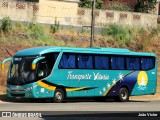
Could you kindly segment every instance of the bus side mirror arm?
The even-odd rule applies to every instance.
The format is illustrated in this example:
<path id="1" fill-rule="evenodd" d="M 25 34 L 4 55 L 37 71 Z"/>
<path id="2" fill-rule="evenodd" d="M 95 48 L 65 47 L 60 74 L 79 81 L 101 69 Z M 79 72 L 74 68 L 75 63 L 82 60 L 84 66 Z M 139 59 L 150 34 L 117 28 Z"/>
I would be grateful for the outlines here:
<path id="1" fill-rule="evenodd" d="M 4 60 L 3 60 L 1 65 L 1 69 L 4 70 L 4 64 L 5 62 L 13 60 L 13 58 L 8 58 Z"/>
<path id="2" fill-rule="evenodd" d="M 32 63 L 31 69 L 34 70 L 35 70 L 36 66 L 36 63 L 41 60 L 45 58 L 46 57 L 39 57 L 35 59 L 34 59 Z"/>

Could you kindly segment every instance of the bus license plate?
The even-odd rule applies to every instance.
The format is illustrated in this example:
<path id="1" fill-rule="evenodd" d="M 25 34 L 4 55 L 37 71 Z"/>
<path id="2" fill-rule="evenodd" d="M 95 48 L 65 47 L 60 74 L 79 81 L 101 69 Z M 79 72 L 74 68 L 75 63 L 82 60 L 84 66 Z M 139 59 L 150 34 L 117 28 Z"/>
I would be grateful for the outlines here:
<path id="1" fill-rule="evenodd" d="M 16 99 L 21 99 L 21 97 L 16 97 Z"/>

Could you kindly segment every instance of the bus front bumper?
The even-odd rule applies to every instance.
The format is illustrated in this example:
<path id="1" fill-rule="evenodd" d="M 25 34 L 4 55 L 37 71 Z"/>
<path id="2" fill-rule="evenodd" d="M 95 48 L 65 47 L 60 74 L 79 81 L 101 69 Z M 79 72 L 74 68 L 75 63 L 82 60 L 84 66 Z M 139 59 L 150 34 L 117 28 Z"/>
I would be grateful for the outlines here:
<path id="1" fill-rule="evenodd" d="M 7 85 L 7 95 L 8 97 L 17 98 L 49 98 L 53 97 L 54 91 L 51 91 L 41 87 L 36 84 L 32 85 L 34 84 L 30 85 L 25 86 L 27 85 L 22 86 L 18 86 L 18 87 L 15 85 L 16 86 L 12 85 Z"/>

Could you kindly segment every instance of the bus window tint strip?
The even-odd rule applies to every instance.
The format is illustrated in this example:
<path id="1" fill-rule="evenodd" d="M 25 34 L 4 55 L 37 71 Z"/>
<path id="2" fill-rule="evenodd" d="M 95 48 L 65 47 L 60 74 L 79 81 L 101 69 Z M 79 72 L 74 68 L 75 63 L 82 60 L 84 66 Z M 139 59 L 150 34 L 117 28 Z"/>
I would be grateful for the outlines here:
<path id="1" fill-rule="evenodd" d="M 78 68 L 83 69 L 93 69 L 93 56 L 87 55 L 78 55 Z"/>
<path id="2" fill-rule="evenodd" d="M 135 57 L 128 57 L 126 58 L 127 68 L 129 70 L 140 70 L 140 59 Z"/>
<path id="3" fill-rule="evenodd" d="M 155 64 L 153 63 L 155 63 L 155 59 L 151 58 L 141 58 L 141 66 L 143 70 L 146 70 L 154 68 Z"/>
<path id="4" fill-rule="evenodd" d="M 109 69 L 109 64 L 110 64 L 109 60 L 110 60 L 108 56 L 95 56 L 95 69 Z"/>
<path id="5" fill-rule="evenodd" d="M 64 53 L 62 56 L 62 57 L 59 64 L 59 69 L 89 69 L 106 70 L 149 70 L 154 68 L 155 66 L 155 58 L 153 57 L 147 56 L 149 57 L 131 56 L 127 56 L 129 55 L 124 56 L 116 55 L 105 55 L 89 54 L 85 54 L 79 53 L 81 54 L 75 53 Z"/>
<path id="6" fill-rule="evenodd" d="M 59 67 L 62 68 L 66 69 L 69 68 L 74 68 L 72 69 L 76 68 L 76 56 L 74 55 L 65 54 L 61 57 L 63 58 L 61 59 Z"/>
<path id="7" fill-rule="evenodd" d="M 124 57 L 114 56 L 115 57 L 111 57 L 111 68 L 117 70 L 117 69 L 120 70 L 124 70 L 125 69 L 124 66 Z"/>

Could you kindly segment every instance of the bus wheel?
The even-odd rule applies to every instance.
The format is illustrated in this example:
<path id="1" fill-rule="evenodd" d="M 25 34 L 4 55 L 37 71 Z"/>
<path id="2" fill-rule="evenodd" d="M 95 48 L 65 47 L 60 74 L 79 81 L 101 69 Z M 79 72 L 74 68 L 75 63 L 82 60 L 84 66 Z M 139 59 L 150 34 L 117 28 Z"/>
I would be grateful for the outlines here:
<path id="1" fill-rule="evenodd" d="M 56 89 L 54 95 L 54 102 L 59 103 L 65 102 L 64 101 L 64 91 L 61 89 Z"/>
<path id="2" fill-rule="evenodd" d="M 119 91 L 118 101 L 122 102 L 126 102 L 129 101 L 129 94 L 127 89 L 125 88 L 121 88 Z"/>

